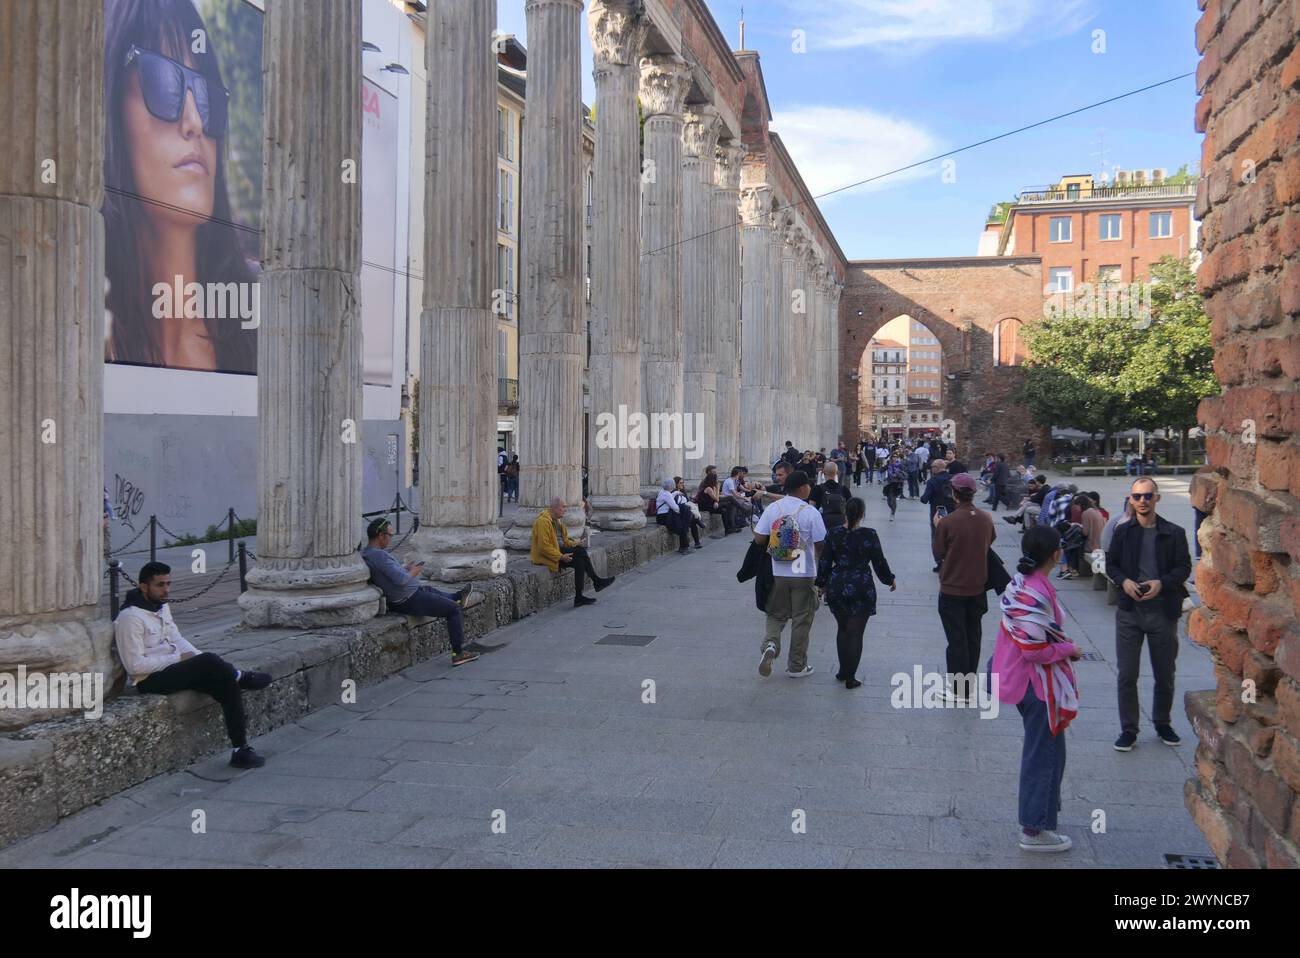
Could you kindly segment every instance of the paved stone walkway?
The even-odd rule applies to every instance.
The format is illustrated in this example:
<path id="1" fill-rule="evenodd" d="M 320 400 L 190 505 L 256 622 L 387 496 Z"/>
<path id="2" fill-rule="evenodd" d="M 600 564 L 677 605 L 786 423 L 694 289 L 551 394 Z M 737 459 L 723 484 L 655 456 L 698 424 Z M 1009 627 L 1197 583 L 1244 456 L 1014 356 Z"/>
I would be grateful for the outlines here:
<path id="1" fill-rule="evenodd" d="M 812 678 L 757 677 L 761 615 L 754 606 L 752 584 L 734 581 L 746 542 L 734 535 L 687 556 L 662 558 L 627 575 L 588 609 L 559 607 L 496 631 L 479 662 L 452 671 L 445 656 L 360 691 L 356 706 L 332 706 L 253 742 L 269 758 L 265 769 L 235 774 L 219 757 L 143 784 L 0 853 L 2 867 L 366 867 L 567 866 L 1164 867 L 1163 853 L 1210 854 L 1182 804 L 1183 782 L 1192 775 L 1194 738 L 1181 709 L 1181 692 L 1213 686 L 1209 654 L 1183 640 L 1175 726 L 1186 742 L 1179 750 L 1161 746 L 1147 722 L 1136 750 L 1117 754 L 1112 610 L 1086 580 L 1061 584 L 1067 632 L 1099 658 L 1077 663 L 1083 710 L 1070 730 L 1062 826 L 1076 844 L 1065 856 L 1031 856 L 1015 846 L 1017 774 L 1023 729 L 1014 707 L 988 721 L 967 710 L 900 710 L 890 706 L 891 674 L 943 670 L 944 642 L 936 614 L 924 505 L 905 501 L 891 523 L 876 486 L 864 487 L 869 522 L 878 529 L 901 586 L 881 593 L 880 613 L 868 626 L 862 688 L 850 692 L 835 681 L 834 622 L 826 609 L 818 614 L 811 647 Z M 1185 480 L 1165 480 L 1163 513 L 1191 529 Z M 1122 479 L 1084 480 L 1113 509 L 1128 486 Z M 1016 531 L 998 519 L 998 548 L 1010 566 L 1018 554 Z M 644 647 L 596 643 L 609 635 L 654 635 Z M 997 616 L 985 617 L 985 658 L 991 652 Z M 1150 707 L 1150 677 L 1144 662 L 1142 706 Z M 1105 832 L 1090 829 L 1097 809 L 1105 813 Z M 646 680 L 654 682 L 654 704 L 642 701 Z"/>

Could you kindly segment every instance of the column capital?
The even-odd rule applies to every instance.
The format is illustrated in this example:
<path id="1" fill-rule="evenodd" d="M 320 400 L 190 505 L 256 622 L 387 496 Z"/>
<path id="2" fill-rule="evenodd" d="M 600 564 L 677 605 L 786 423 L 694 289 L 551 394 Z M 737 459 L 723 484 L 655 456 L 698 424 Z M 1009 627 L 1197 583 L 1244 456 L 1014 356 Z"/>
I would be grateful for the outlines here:
<path id="1" fill-rule="evenodd" d="M 766 186 L 755 186 L 744 189 L 741 193 L 740 202 L 740 212 L 745 225 L 753 227 L 770 227 L 771 221 L 772 189 Z"/>
<path id="2" fill-rule="evenodd" d="M 648 22 L 637 14 L 638 3 L 634 0 L 593 0 L 587 12 L 588 26 L 593 51 L 594 65 L 593 73 L 598 74 L 604 67 L 635 65 L 648 29 Z"/>
<path id="3" fill-rule="evenodd" d="M 738 191 L 740 186 L 741 168 L 746 151 L 743 145 L 733 142 L 725 146 L 718 146 L 716 152 L 716 160 L 714 168 L 714 186 L 721 190 Z"/>
<path id="4" fill-rule="evenodd" d="M 715 109 L 707 105 L 693 107 L 685 111 L 682 135 L 684 159 L 713 159 L 717 141 L 721 132 L 721 120 Z"/>
<path id="5" fill-rule="evenodd" d="M 640 97 L 645 116 L 661 115 L 680 116 L 683 111 L 684 102 L 692 81 L 690 69 L 684 60 L 676 56 L 659 54 L 640 58 Z"/>

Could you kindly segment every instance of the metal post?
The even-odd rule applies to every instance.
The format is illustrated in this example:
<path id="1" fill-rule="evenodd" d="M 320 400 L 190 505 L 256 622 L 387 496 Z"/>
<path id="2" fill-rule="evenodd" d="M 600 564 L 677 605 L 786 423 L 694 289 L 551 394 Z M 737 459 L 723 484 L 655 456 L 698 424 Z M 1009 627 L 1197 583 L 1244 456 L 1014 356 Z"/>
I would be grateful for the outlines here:
<path id="1" fill-rule="evenodd" d="M 150 515 L 149 524 L 150 533 L 149 537 L 150 541 L 150 562 L 156 561 L 156 540 L 157 526 L 156 515 Z"/>
<path id="2" fill-rule="evenodd" d="M 396 528 L 395 529 L 396 534 L 400 535 L 401 531 L 401 509 L 402 505 L 400 495 L 395 497 L 394 505 L 395 521 Z"/>
<path id="3" fill-rule="evenodd" d="M 121 565 L 120 561 L 116 559 L 110 559 L 108 563 L 110 576 L 110 618 L 115 620 L 120 609 L 119 598 L 119 576 Z"/>
<path id="4" fill-rule="evenodd" d="M 240 593 L 247 591 L 246 577 L 247 573 L 247 555 L 245 542 L 240 541 L 238 545 L 239 578 L 240 584 Z"/>
<path id="5" fill-rule="evenodd" d="M 234 552 L 235 547 L 234 543 L 235 537 L 235 512 L 232 506 L 228 510 L 228 563 L 233 562 L 235 557 Z"/>

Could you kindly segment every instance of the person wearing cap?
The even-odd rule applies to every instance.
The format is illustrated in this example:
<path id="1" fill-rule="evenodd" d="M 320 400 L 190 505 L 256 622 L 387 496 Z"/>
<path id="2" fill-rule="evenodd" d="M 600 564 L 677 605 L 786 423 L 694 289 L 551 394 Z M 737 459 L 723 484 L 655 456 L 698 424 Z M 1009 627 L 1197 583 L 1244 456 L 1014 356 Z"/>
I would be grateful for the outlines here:
<path id="1" fill-rule="evenodd" d="M 471 593 L 469 586 L 453 595 L 420 583 L 419 574 L 424 562 L 415 562 L 402 566 L 388 550 L 392 539 L 391 523 L 387 519 L 377 518 L 367 526 L 368 545 L 360 553 L 371 574 L 371 580 L 384 594 L 390 611 L 401 614 L 445 618 L 452 651 L 452 666 L 458 666 L 477 660 L 479 654 L 463 649 L 463 610 Z"/>
<path id="2" fill-rule="evenodd" d="M 997 535 L 991 516 L 972 503 L 978 487 L 975 478 L 966 472 L 952 477 L 951 486 L 956 505 L 952 512 L 938 522 L 933 550 L 940 567 L 940 588 L 938 610 L 947 641 L 948 697 L 950 701 L 964 698 L 953 686 L 959 681 L 967 682 L 967 694 L 973 694 L 972 676 L 979 670 L 982 618 L 987 611 L 988 552 Z"/>

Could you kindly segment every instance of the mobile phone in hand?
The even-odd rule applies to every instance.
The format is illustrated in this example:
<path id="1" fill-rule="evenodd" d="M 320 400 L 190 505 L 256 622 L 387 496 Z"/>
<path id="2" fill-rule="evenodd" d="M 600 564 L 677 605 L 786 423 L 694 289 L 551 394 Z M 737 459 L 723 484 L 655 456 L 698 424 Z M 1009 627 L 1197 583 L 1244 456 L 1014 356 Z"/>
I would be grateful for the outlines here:
<path id="1" fill-rule="evenodd" d="M 1151 586 L 1147 583 L 1142 583 L 1137 586 L 1138 591 L 1140 595 L 1145 595 L 1151 590 Z"/>

